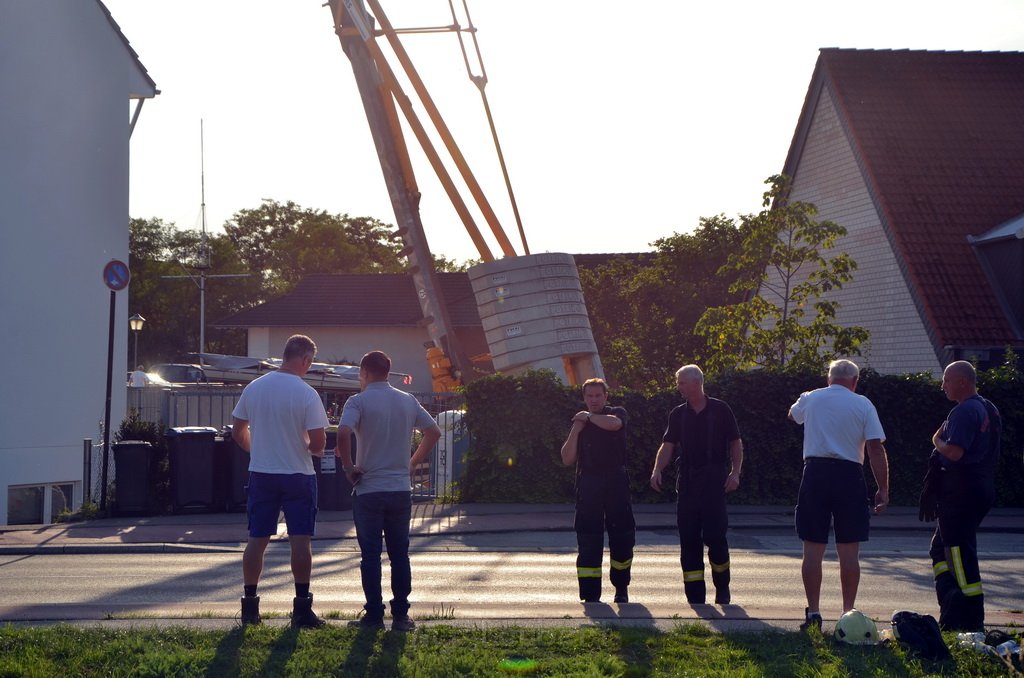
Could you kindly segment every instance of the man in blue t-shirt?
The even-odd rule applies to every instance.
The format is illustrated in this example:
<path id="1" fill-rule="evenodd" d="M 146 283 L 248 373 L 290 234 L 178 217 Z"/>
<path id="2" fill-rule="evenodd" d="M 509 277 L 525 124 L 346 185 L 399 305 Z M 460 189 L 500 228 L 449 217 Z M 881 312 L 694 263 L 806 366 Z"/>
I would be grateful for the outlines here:
<path id="1" fill-rule="evenodd" d="M 984 600 L 977 551 L 977 529 L 993 504 L 995 470 L 1000 451 L 1001 419 L 997 407 L 977 393 L 975 368 L 967 361 L 956 361 L 945 368 L 942 380 L 942 389 L 948 399 L 957 403 L 931 439 L 941 467 L 938 488 L 938 523 L 930 548 L 940 613 L 939 625 L 945 630 L 980 631 L 984 623 Z"/>

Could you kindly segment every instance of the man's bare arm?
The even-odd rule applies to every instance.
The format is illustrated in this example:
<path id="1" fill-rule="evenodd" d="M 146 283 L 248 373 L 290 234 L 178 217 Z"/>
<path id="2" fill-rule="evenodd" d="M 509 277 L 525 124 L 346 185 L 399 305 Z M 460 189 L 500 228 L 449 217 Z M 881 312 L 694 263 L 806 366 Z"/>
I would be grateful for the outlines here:
<path id="1" fill-rule="evenodd" d="M 886 450 L 880 440 L 876 439 L 866 441 L 866 448 L 872 472 L 878 489 L 875 495 L 875 505 L 874 509 L 877 514 L 884 511 L 889 502 L 889 484 L 888 463 Z"/>
<path id="2" fill-rule="evenodd" d="M 251 433 L 248 420 L 245 420 L 233 417 L 232 438 L 241 448 L 247 452 L 251 452 Z"/>
<path id="3" fill-rule="evenodd" d="M 651 487 L 656 491 L 660 492 L 662 488 L 662 473 L 671 461 L 674 449 L 674 444 L 663 442 L 658 450 L 655 463 L 650 480 Z"/>

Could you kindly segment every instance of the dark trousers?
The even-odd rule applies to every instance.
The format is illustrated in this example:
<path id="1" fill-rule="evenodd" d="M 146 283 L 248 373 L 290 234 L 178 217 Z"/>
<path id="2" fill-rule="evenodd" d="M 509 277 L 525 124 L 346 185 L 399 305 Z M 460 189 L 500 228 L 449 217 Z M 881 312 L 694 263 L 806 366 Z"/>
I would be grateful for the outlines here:
<path id="1" fill-rule="evenodd" d="M 712 580 L 717 591 L 725 594 L 730 584 L 729 553 L 727 538 L 728 518 L 724 487 L 727 472 L 724 468 L 707 466 L 697 469 L 681 468 L 677 509 L 677 518 L 685 594 L 689 603 L 704 604 L 706 599 L 706 586 L 704 576 L 704 546 L 708 548 L 708 558 L 712 572 Z"/>
<path id="2" fill-rule="evenodd" d="M 411 590 L 411 569 L 409 557 L 409 534 L 411 514 L 411 492 L 374 492 L 353 496 L 353 517 L 361 553 L 360 571 L 367 617 L 382 617 L 384 612 L 382 596 L 382 569 L 381 562 L 382 546 L 385 542 L 390 563 L 392 599 L 390 603 L 392 616 L 407 614 L 409 609 L 409 597 Z"/>
<path id="3" fill-rule="evenodd" d="M 577 570 L 580 599 L 585 600 L 600 600 L 602 581 L 601 567 L 604 547 L 604 535 L 607 530 L 610 555 L 610 581 L 616 589 L 627 588 L 631 578 L 631 565 L 635 540 L 635 522 L 631 507 L 628 479 L 624 469 L 609 476 L 589 477 L 583 474 L 578 478 L 576 511 L 574 524 L 578 545 Z"/>
<path id="4" fill-rule="evenodd" d="M 975 631 L 984 629 L 984 600 L 977 549 L 977 530 L 992 504 L 992 494 L 979 485 L 954 472 L 942 471 L 939 498 L 938 524 L 932 539 L 929 554 L 932 560 L 936 594 L 940 609 L 939 625 L 945 630 Z"/>

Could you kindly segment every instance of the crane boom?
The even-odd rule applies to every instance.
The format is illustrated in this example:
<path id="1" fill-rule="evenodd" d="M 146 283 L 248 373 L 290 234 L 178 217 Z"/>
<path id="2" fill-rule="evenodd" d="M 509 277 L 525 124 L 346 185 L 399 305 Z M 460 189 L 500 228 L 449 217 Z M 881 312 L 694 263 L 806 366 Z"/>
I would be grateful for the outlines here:
<path id="1" fill-rule="evenodd" d="M 398 226 L 397 233 L 402 239 L 423 317 L 421 321 L 434 345 L 442 350 L 451 362 L 456 375 L 464 380 L 471 377 L 470 363 L 455 334 L 434 266 L 429 246 L 426 239 L 418 208 L 419 194 L 416 190 L 407 151 L 397 126 L 392 93 L 378 67 L 378 62 L 371 53 L 367 43 L 373 44 L 369 18 L 357 0 L 329 0 L 334 23 L 342 48 L 351 63 Z"/>

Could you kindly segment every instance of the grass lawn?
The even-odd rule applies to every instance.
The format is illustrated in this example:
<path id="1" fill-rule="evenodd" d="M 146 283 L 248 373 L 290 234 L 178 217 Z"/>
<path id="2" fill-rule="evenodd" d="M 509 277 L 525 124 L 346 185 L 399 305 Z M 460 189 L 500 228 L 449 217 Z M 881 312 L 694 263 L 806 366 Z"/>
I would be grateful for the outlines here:
<path id="1" fill-rule="evenodd" d="M 647 629 L 604 627 L 539 629 L 507 627 L 470 629 L 427 625 L 410 634 L 362 631 L 337 625 L 318 630 L 297 632 L 287 627 L 269 625 L 220 631 L 199 630 L 182 627 L 121 631 L 60 625 L 40 628 L 0 627 L 0 676 L 315 676 L 492 676 L 515 675 L 560 676 L 856 676 L 1009 675 L 1005 665 L 967 649 L 953 648 L 954 660 L 944 663 L 919 662 L 897 646 L 853 647 L 816 633 L 716 633 L 698 625 L 682 625 L 668 633 Z"/>

